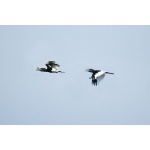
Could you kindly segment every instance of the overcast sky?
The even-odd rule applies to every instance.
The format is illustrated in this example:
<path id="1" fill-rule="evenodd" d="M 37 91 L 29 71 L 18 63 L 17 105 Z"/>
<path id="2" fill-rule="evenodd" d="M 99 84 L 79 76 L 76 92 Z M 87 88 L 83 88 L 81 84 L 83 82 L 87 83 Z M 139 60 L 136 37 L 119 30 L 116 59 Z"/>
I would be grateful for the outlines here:
<path id="1" fill-rule="evenodd" d="M 0 94 L 0 124 L 36 124 L 61 125 L 65 124 L 74 125 L 78 124 L 81 125 L 102 125 L 141 124 L 150 124 L 150 42 L 150 26 L 0 26 Z M 88 68 L 101 69 L 115 73 L 115 75 L 106 75 L 97 87 L 92 85 L 89 77 L 92 75 L 84 70 Z M 53 60 L 60 64 L 60 70 L 67 72 L 64 74 L 56 74 L 44 73 L 35 71 L 37 67 L 45 67 L 45 63 L 50 60 Z"/>

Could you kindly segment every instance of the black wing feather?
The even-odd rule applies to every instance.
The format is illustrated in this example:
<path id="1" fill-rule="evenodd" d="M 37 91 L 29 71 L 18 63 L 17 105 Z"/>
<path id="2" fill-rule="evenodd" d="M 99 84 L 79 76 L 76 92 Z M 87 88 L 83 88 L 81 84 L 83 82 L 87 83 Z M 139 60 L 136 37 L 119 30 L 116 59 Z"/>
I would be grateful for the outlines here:
<path id="1" fill-rule="evenodd" d="M 97 79 L 92 79 L 92 84 L 95 86 L 97 86 Z"/>
<path id="2" fill-rule="evenodd" d="M 57 65 L 55 61 L 48 61 L 47 64 L 53 67 L 54 66 L 60 67 L 60 65 L 58 63 Z"/>

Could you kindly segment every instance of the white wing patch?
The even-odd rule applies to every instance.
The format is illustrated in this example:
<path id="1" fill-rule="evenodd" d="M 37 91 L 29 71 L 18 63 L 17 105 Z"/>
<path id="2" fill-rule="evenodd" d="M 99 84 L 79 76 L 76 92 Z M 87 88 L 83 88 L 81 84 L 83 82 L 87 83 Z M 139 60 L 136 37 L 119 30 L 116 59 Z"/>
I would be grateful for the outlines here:
<path id="1" fill-rule="evenodd" d="M 58 72 L 58 68 L 54 67 L 52 69 L 53 72 Z"/>
<path id="2" fill-rule="evenodd" d="M 104 79 L 105 75 L 105 71 L 101 70 L 101 72 L 98 72 L 95 76 L 95 77 L 97 80 L 98 85 L 99 83 L 100 82 Z"/>
<path id="3" fill-rule="evenodd" d="M 53 65 L 53 68 L 57 70 L 59 69 L 59 67 L 55 65 Z"/>
<path id="4" fill-rule="evenodd" d="M 99 77 L 97 77 L 97 81 L 98 83 L 102 81 L 104 79 L 105 75 L 106 74 L 103 74 Z"/>
<path id="5" fill-rule="evenodd" d="M 105 75 L 105 71 L 100 70 L 102 71 L 98 72 L 95 76 L 95 80 L 96 79 L 101 76 L 104 75 Z"/>

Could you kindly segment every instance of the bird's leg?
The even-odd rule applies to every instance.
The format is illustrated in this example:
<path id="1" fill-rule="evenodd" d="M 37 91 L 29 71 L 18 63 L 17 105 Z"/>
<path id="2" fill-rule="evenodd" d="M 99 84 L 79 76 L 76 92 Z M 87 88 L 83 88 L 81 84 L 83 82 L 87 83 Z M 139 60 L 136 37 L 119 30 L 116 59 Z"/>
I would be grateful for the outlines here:
<path id="1" fill-rule="evenodd" d="M 64 73 L 66 72 L 59 71 L 57 72 Z"/>
<path id="2" fill-rule="evenodd" d="M 110 74 L 114 75 L 114 73 L 106 72 L 106 74 Z"/>

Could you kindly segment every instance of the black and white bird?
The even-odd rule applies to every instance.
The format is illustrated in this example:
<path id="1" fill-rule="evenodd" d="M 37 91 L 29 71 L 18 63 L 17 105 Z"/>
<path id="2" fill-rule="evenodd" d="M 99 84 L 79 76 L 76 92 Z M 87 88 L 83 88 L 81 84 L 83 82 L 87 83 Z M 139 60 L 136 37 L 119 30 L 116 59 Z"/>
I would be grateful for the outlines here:
<path id="1" fill-rule="evenodd" d="M 60 66 L 58 63 L 57 65 L 55 61 L 49 61 L 45 64 L 47 67 L 48 68 L 43 68 L 37 67 L 36 71 L 46 72 L 53 73 L 65 73 L 63 72 L 58 70 Z"/>
<path id="2" fill-rule="evenodd" d="M 92 83 L 95 87 L 95 84 L 97 87 L 98 82 L 100 82 L 105 76 L 105 74 L 110 74 L 114 75 L 114 73 L 112 73 L 101 70 L 88 69 L 85 71 L 93 73 L 92 74 L 92 76 L 88 79 L 92 79 Z"/>

